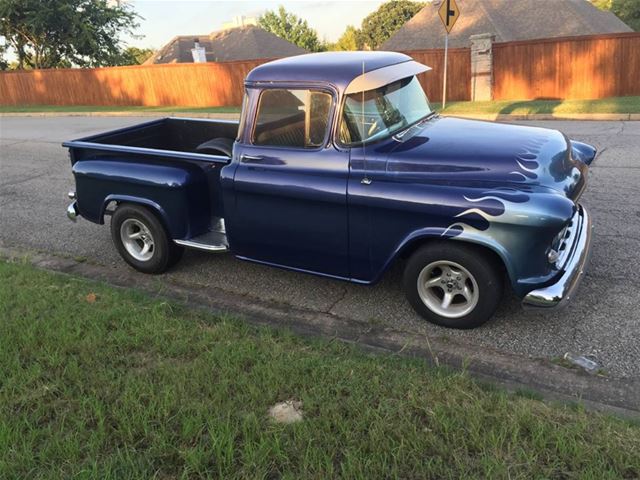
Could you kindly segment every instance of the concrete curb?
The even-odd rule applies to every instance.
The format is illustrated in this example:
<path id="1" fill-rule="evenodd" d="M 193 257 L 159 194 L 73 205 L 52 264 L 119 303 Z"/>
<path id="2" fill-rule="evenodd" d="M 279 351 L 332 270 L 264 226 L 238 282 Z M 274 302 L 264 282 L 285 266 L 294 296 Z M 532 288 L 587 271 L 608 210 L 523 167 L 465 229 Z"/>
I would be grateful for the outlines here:
<path id="1" fill-rule="evenodd" d="M 493 121 L 538 121 L 561 120 L 600 121 L 640 121 L 640 113 L 612 113 L 576 114 L 567 113 L 545 114 L 509 114 L 453 113 L 445 116 Z M 215 113 L 193 112 L 144 112 L 128 111 L 126 112 L 0 112 L 0 117 L 151 117 L 156 118 L 165 117 L 212 118 L 221 119 L 239 119 L 239 113 Z"/>
<path id="2" fill-rule="evenodd" d="M 25 252 L 0 246 L 0 258 L 12 261 L 22 261 L 43 269 L 104 282 L 117 287 L 129 288 L 133 285 L 149 294 L 170 298 L 196 308 L 204 308 L 215 313 L 231 313 L 254 325 L 287 328 L 302 336 L 329 337 L 356 344 L 369 350 L 422 358 L 433 364 L 447 365 L 457 369 L 464 368 L 478 379 L 499 385 L 513 391 L 521 389 L 538 391 L 545 399 L 566 402 L 580 402 L 588 408 L 630 417 L 640 417 L 640 381 L 632 379 L 619 379 L 588 375 L 556 365 L 548 361 L 532 359 L 446 339 L 397 330 L 317 311 L 306 310 L 201 286 L 173 282 L 160 284 L 157 277 L 139 275 L 132 271 L 119 273 L 108 267 L 80 262 L 67 258 L 46 254 Z"/>

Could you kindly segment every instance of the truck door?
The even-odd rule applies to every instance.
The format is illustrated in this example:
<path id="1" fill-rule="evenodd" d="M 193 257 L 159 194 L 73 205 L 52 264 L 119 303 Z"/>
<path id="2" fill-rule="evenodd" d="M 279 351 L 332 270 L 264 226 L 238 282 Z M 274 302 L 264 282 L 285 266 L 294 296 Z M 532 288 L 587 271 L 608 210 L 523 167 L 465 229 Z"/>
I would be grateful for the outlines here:
<path id="1" fill-rule="evenodd" d="M 233 184 L 234 205 L 225 204 L 228 237 L 232 248 L 238 256 L 257 261 L 341 277 L 349 277 L 348 256 L 348 225 L 346 197 L 348 173 L 348 153 L 337 150 L 328 140 L 335 99 L 333 93 L 321 89 L 267 88 L 260 93 L 253 128 L 247 141 L 237 144 L 234 153 L 235 172 Z"/>

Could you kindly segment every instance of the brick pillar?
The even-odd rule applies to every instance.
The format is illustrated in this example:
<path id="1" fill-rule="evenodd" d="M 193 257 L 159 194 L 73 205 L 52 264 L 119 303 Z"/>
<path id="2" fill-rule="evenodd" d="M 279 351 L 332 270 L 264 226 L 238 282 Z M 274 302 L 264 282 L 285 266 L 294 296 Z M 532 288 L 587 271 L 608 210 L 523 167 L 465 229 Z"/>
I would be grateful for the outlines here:
<path id="1" fill-rule="evenodd" d="M 488 33 L 470 36 L 471 50 L 471 101 L 492 100 L 493 72 L 493 66 L 492 45 L 494 38 L 493 34 Z"/>

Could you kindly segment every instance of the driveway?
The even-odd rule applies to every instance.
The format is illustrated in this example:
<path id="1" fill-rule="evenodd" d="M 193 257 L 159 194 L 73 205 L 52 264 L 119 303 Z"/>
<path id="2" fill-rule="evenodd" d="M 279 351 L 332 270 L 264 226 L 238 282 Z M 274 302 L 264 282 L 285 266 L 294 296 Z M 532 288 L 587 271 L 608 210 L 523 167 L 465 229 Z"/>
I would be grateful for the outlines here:
<path id="1" fill-rule="evenodd" d="M 562 130 L 570 137 L 596 145 L 601 152 L 591 171 L 590 184 L 582 201 L 591 211 L 595 224 L 594 250 L 591 264 L 578 294 L 566 310 L 546 315 L 521 311 L 517 298 L 508 295 L 493 320 L 483 327 L 472 331 L 452 331 L 428 324 L 415 314 L 405 301 L 400 284 L 401 269 L 394 268 L 374 287 L 359 286 L 242 262 L 229 255 L 217 255 L 188 251 L 174 270 L 159 278 L 231 292 L 407 330 L 420 332 L 532 357 L 558 358 L 568 351 L 595 355 L 611 376 L 640 378 L 640 201 L 640 122 L 600 122 L 555 121 L 527 123 Z M 0 117 L 0 245 L 78 257 L 119 270 L 128 269 L 111 244 L 108 226 L 95 225 L 80 219 L 76 225 L 66 219 L 67 191 L 74 188 L 67 152 L 59 145 L 62 141 L 149 120 L 135 117 Z"/>

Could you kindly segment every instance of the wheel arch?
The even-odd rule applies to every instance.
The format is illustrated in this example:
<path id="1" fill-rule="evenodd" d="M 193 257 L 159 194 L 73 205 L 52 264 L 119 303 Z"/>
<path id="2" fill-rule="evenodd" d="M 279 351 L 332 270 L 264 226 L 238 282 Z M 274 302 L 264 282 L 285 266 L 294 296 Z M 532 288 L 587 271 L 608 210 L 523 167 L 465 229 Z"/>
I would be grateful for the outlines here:
<path id="1" fill-rule="evenodd" d="M 100 222 L 104 224 L 104 218 L 108 205 L 112 203 L 116 203 L 119 206 L 123 204 L 131 204 L 146 207 L 156 216 L 168 234 L 170 238 L 174 238 L 170 225 L 169 218 L 165 210 L 157 203 L 149 199 L 140 197 L 116 194 L 106 196 L 103 202 L 100 213 Z"/>
<path id="2" fill-rule="evenodd" d="M 414 252 L 426 245 L 438 243 L 453 242 L 470 247 L 489 254 L 492 261 L 502 272 L 507 275 L 512 286 L 516 280 L 516 275 L 514 271 L 510 256 L 504 248 L 495 242 L 478 235 L 470 235 L 451 237 L 443 237 L 441 231 L 435 232 L 424 232 L 416 233 L 407 237 L 398 247 L 375 278 L 374 282 L 379 280 L 382 276 L 396 261 L 408 259 Z"/>

